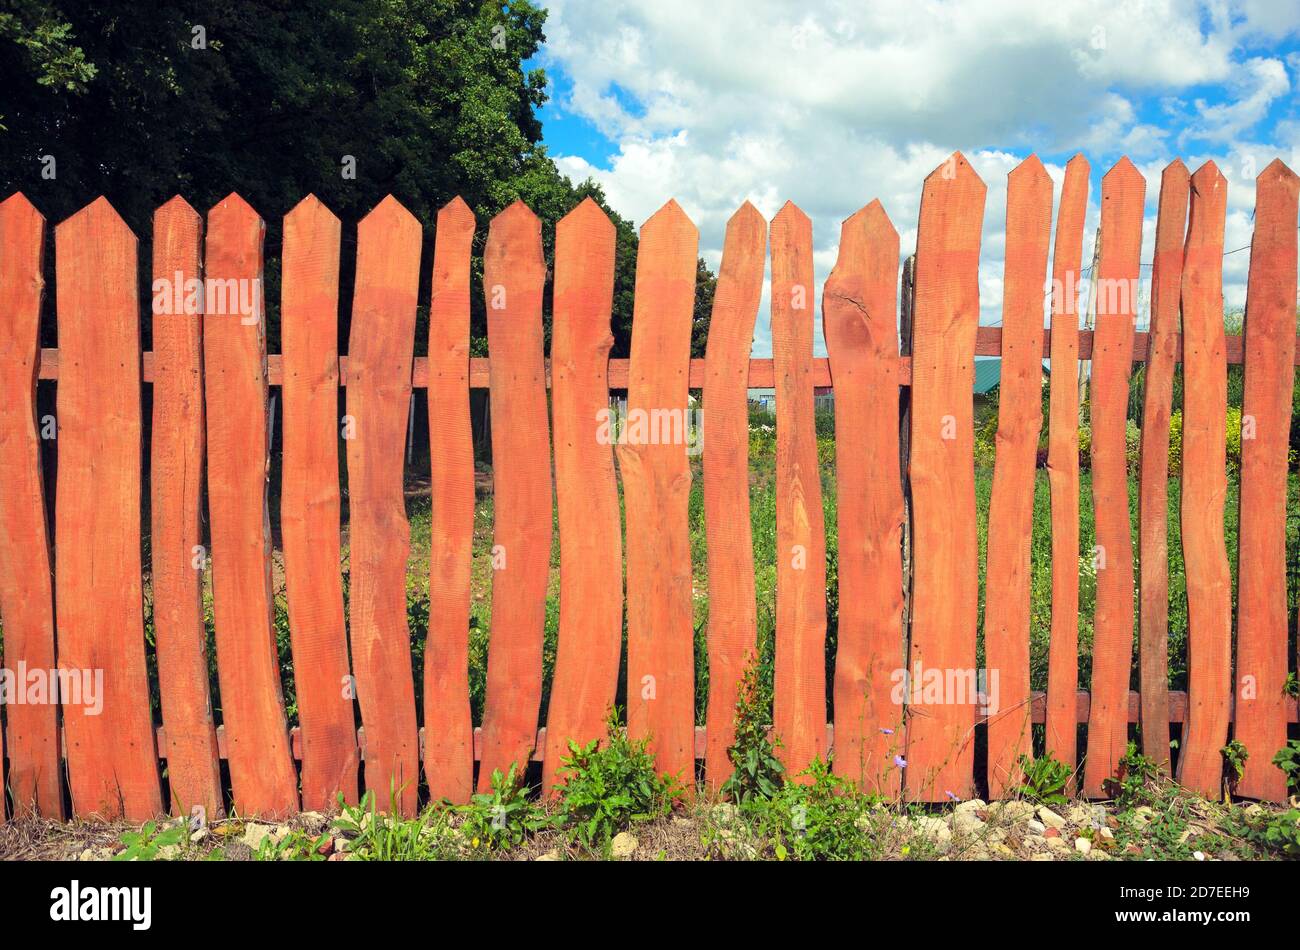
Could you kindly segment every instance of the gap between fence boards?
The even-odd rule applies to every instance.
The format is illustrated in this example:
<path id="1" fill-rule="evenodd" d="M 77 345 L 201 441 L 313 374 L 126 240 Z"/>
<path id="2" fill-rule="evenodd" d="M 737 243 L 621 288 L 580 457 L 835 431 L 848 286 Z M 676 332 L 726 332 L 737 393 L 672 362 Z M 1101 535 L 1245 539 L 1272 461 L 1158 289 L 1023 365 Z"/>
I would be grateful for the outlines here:
<path id="1" fill-rule="evenodd" d="M 776 384 L 773 359 L 750 359 L 748 386 L 752 388 L 771 388 Z M 1001 327 L 979 327 L 974 355 L 981 356 L 999 356 L 1001 352 Z M 489 387 L 489 358 L 479 357 L 469 359 L 469 384 L 470 388 L 485 389 Z M 40 351 L 39 379 L 55 380 L 59 379 L 59 349 L 45 348 Z M 620 358 L 609 360 L 609 385 L 611 389 L 627 389 L 629 374 L 629 359 Z M 833 386 L 828 358 L 815 358 L 811 383 L 817 387 Z M 1226 336 L 1227 363 L 1238 364 L 1243 363 L 1243 337 Z M 705 359 L 692 359 L 690 363 L 689 387 L 703 389 L 705 382 Z M 425 356 L 414 359 L 412 384 L 417 388 L 427 387 L 428 365 Z M 268 358 L 267 374 L 269 385 L 278 386 L 282 381 L 282 368 L 280 354 L 270 354 Z M 1145 362 L 1148 345 L 1147 331 L 1135 333 L 1133 362 Z M 1091 358 L 1093 331 L 1079 332 L 1079 359 Z M 899 385 L 911 386 L 911 356 L 900 356 Z M 142 355 L 142 380 L 150 383 L 153 378 L 153 354 L 145 351 Z M 346 385 L 347 356 L 340 356 L 340 385 Z M 1044 333 L 1043 355 L 1046 359 L 1050 353 L 1050 329 Z M 1182 339 L 1179 335 L 1176 344 L 1176 360 L 1182 360 Z M 1300 338 L 1297 339 L 1296 364 L 1300 366 Z M 550 363 L 547 359 L 547 386 L 550 387 Z"/>

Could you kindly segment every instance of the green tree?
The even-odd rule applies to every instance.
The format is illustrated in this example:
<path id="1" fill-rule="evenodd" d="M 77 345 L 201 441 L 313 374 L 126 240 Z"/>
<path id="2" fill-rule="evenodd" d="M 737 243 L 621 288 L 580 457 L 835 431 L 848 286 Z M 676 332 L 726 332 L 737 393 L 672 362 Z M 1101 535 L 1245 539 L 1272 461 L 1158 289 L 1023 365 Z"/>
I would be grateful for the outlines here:
<path id="1" fill-rule="evenodd" d="M 281 218 L 309 191 L 315 194 L 344 221 L 344 301 L 349 300 L 355 223 L 390 192 L 424 223 L 429 236 L 439 207 L 458 194 L 479 216 L 479 253 L 490 217 L 521 198 L 539 214 L 550 261 L 555 222 L 589 194 L 611 213 L 620 234 L 614 323 L 617 355 L 626 355 L 636 238 L 630 222 L 613 213 L 595 183 L 572 184 L 547 155 L 536 110 L 547 100 L 545 73 L 525 66 L 544 44 L 545 11 L 528 0 L 488 3 L 475 0 L 238 0 L 218 5 L 189 0 L 161 5 L 119 0 L 19 0 L 0 16 L 0 87 L 5 89 L 0 132 L 0 195 L 22 189 L 53 223 L 64 219 L 97 195 L 105 194 L 145 243 L 153 210 L 177 192 L 202 212 L 236 189 L 268 222 L 267 298 L 272 347 L 278 345 L 278 243 Z M 475 293 L 475 337 L 484 334 L 483 297 Z"/>

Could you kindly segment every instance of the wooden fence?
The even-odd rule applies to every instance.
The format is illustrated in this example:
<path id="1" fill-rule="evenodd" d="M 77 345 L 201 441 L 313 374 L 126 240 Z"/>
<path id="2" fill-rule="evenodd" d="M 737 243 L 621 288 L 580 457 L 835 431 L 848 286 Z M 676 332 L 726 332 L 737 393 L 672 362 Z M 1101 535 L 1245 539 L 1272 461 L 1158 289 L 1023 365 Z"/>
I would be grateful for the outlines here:
<path id="1" fill-rule="evenodd" d="M 631 360 L 609 360 L 615 230 L 589 199 L 557 225 L 551 361 L 543 359 L 542 306 L 546 275 L 539 219 L 518 203 L 491 220 L 483 263 L 490 359 L 469 358 L 473 213 L 457 198 L 437 214 L 427 359 L 412 358 L 422 235 L 417 219 L 389 197 L 360 223 L 348 354 L 337 353 L 340 222 L 312 196 L 284 218 L 281 355 L 267 354 L 261 295 L 263 221 L 235 194 L 201 217 L 177 197 L 156 212 L 153 239 L 153 352 L 141 353 L 136 238 L 102 197 L 55 228 L 58 350 L 38 348 L 45 219 L 19 194 L 0 204 L 0 608 L 11 686 L 3 735 L 11 812 L 64 816 L 65 781 L 75 815 L 131 818 L 227 807 L 221 760 L 228 762 L 230 803 L 240 814 L 284 815 L 370 790 L 412 813 L 423 773 L 429 796 L 463 801 L 497 769 L 539 758 L 549 788 L 567 740 L 597 737 L 617 691 L 625 623 L 620 563 L 626 554 L 626 690 L 630 733 L 649 739 L 660 767 L 717 785 L 728 775 L 734 701 L 758 632 L 749 508 L 747 386 L 777 387 L 777 582 L 774 725 L 791 772 L 832 751 L 836 773 L 873 789 L 927 801 L 1011 793 L 1035 723 L 1044 723 L 1048 750 L 1081 768 L 1081 792 L 1101 797 L 1136 721 L 1149 754 L 1168 760 L 1170 723 L 1182 723 L 1178 774 L 1188 787 L 1217 796 L 1230 733 L 1250 749 L 1240 794 L 1279 801 L 1286 791 L 1272 759 L 1297 711 L 1283 693 L 1288 670 L 1286 494 L 1296 334 L 1297 176 L 1276 161 L 1258 177 L 1245 338 L 1224 337 L 1221 287 L 1227 182 L 1212 163 L 1191 174 L 1176 160 L 1161 177 L 1149 334 L 1134 331 L 1146 182 L 1126 158 L 1103 178 L 1095 331 L 1080 331 L 1078 289 L 1090 166 L 1080 155 L 1066 166 L 1050 267 L 1053 182 L 1032 156 L 1009 174 L 1002 328 L 977 327 L 985 186 L 959 153 L 925 179 L 917 240 L 910 352 L 899 352 L 899 236 L 876 200 L 846 220 L 822 305 L 829 359 L 815 359 L 812 222 L 790 203 L 768 225 L 748 203 L 728 223 L 705 360 L 689 357 L 698 231 L 674 201 L 644 223 L 637 262 Z M 422 730 L 418 724 L 405 597 L 409 533 L 403 502 L 403 446 L 412 387 L 428 393 L 433 523 Z M 495 510 L 491 635 L 482 729 L 473 728 L 467 679 L 474 480 L 469 393 L 491 391 Z M 1047 694 L 1029 690 L 1030 539 L 1043 357 L 1051 357 L 1049 432 L 1053 604 Z M 1172 376 L 1180 361 L 1186 376 L 1181 519 L 1190 616 L 1188 693 L 1168 692 L 1166 475 Z M 972 387 L 975 354 L 1002 356 L 1002 391 L 988 537 L 984 667 L 1000 678 L 995 711 L 976 673 L 978 586 Z M 691 388 L 703 389 L 709 617 L 707 726 L 696 730 L 688 457 L 679 438 Z M 273 632 L 268 487 L 268 391 L 283 387 L 282 538 L 300 726 L 287 729 Z M 1091 684 L 1079 690 L 1079 360 L 1091 360 L 1091 443 L 1098 585 Z M 826 677 L 826 541 L 814 424 L 813 387 L 835 386 L 840 612 L 833 678 Z M 1224 526 L 1226 363 L 1245 363 L 1236 660 Z M 153 385 L 148 511 L 161 724 L 151 718 L 142 593 L 142 382 Z M 1126 411 L 1132 361 L 1146 360 L 1137 572 L 1128 505 Z M 553 497 L 557 503 L 561 559 L 558 652 L 545 731 L 538 732 Z M 35 398 L 38 378 L 57 380 L 57 486 L 50 543 Z M 207 491 L 221 724 L 215 721 L 207 674 L 200 511 Z M 773 359 L 749 358 L 770 237 Z M 629 439 L 615 448 L 599 432 L 610 388 L 628 389 Z M 341 568 L 339 441 L 345 446 L 350 517 L 348 617 Z M 34 695 L 39 671 L 62 670 L 62 707 Z M 899 387 L 908 387 L 908 477 L 900 479 Z M 78 671 L 102 672 L 99 710 L 76 692 Z M 1135 596 L 1140 606 L 1140 690 L 1130 692 Z M 910 493 L 912 572 L 904 578 L 905 491 Z M 977 776 L 974 735 L 987 728 L 987 764 Z M 1050 331 L 1043 328 L 1044 280 L 1052 276 Z M 824 722 L 829 689 L 837 722 Z"/>

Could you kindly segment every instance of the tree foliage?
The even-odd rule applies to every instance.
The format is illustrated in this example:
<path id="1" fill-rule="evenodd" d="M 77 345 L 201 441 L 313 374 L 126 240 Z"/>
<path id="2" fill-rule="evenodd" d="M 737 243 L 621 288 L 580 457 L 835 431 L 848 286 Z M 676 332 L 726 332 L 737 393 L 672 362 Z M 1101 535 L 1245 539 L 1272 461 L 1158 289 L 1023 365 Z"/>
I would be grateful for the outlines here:
<path id="1" fill-rule="evenodd" d="M 268 222 L 267 298 L 274 346 L 278 233 L 281 217 L 308 193 L 314 193 L 344 221 L 344 301 L 348 300 L 355 223 L 391 192 L 431 230 L 438 208 L 458 194 L 471 205 L 480 222 L 477 250 L 481 253 L 488 220 L 515 200 L 524 200 L 541 217 L 549 262 L 555 222 L 589 194 L 610 213 L 620 233 L 615 310 L 616 354 L 627 355 L 636 237 L 632 224 L 612 211 L 597 183 L 571 183 L 547 155 L 537 110 L 547 99 L 545 73 L 526 65 L 544 43 L 545 11 L 527 0 L 504 4 L 464 0 L 238 0 L 218 5 L 192 0 L 146 5 L 130 0 L 16 0 L 0 16 L 0 83 L 6 91 L 0 110 L 0 194 L 22 189 L 52 222 L 64 219 L 97 195 L 105 194 L 139 237 L 147 241 L 153 209 L 178 192 L 202 212 L 236 189 Z M 475 350 L 483 349 L 484 315 L 481 294 L 474 294 Z M 355 178 L 343 175 L 350 155 L 355 161 Z M 713 277 L 701 266 L 705 294 Z M 432 241 L 425 240 L 425 280 Z"/>

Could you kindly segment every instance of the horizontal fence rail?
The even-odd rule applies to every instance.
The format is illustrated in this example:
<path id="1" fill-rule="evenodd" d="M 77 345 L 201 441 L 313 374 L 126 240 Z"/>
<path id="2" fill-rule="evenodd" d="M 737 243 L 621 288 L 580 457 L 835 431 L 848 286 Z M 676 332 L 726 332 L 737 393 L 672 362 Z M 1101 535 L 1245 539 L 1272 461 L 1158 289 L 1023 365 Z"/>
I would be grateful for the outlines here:
<path id="1" fill-rule="evenodd" d="M 745 384 L 750 388 L 773 388 L 776 380 L 774 360 L 767 358 L 750 358 Z M 978 327 L 974 355 L 997 357 L 1002 355 L 1002 327 Z M 467 380 L 471 389 L 488 389 L 490 380 L 490 357 L 470 357 Z M 611 390 L 625 390 L 628 384 L 630 360 L 623 358 L 610 358 L 608 362 L 608 385 Z M 38 365 L 38 378 L 44 380 L 57 380 L 59 376 L 59 349 L 41 348 Z M 834 387 L 830 361 L 825 357 L 814 357 L 808 385 L 817 388 Z M 1244 363 L 1244 336 L 1228 334 L 1225 338 L 1226 362 L 1232 366 Z M 689 364 L 688 387 L 702 390 L 706 383 L 706 359 L 694 357 Z M 412 387 L 423 389 L 429 387 L 429 365 L 427 357 L 414 357 L 411 381 Z M 283 386 L 283 363 L 280 354 L 268 354 L 267 381 L 270 386 Z M 1138 330 L 1134 335 L 1133 362 L 1145 362 L 1148 358 L 1150 333 Z M 1091 360 L 1093 331 L 1079 330 L 1078 335 L 1078 359 Z M 912 358 L 903 354 L 898 359 L 898 385 L 911 386 Z M 154 380 L 154 355 L 150 350 L 142 354 L 141 379 L 151 384 Z M 347 355 L 338 357 L 339 386 L 347 386 Z M 1182 361 L 1182 336 L 1174 333 L 1174 361 Z M 1050 358 L 1051 330 L 1044 330 L 1043 358 Z M 548 357 L 545 361 L 546 386 L 551 387 L 551 361 Z M 1300 352 L 1296 352 L 1295 365 L 1300 365 Z"/>
<path id="2" fill-rule="evenodd" d="M 568 742 L 598 739 L 624 669 L 629 733 L 646 740 L 661 769 L 722 785 L 742 677 L 759 648 L 750 521 L 748 387 L 777 390 L 772 731 L 791 773 L 830 755 L 840 776 L 888 795 L 927 801 L 1014 795 L 1037 733 L 1090 797 L 1103 797 L 1137 724 L 1146 752 L 1169 766 L 1171 726 L 1180 728 L 1175 776 L 1208 796 L 1222 793 L 1221 749 L 1233 736 L 1249 746 L 1238 795 L 1280 802 L 1287 791 L 1271 761 L 1297 720 L 1287 596 L 1287 483 L 1296 343 L 1298 178 L 1279 160 L 1258 176 L 1244 334 L 1224 335 L 1222 281 L 1226 181 L 1212 162 L 1193 173 L 1174 161 L 1161 178 L 1149 331 L 1137 332 L 1137 286 L 1147 183 L 1126 158 L 1103 177 L 1095 294 L 1085 322 L 1077 304 L 1090 167 L 1080 155 L 1068 163 L 1060 195 L 1036 156 L 1009 174 L 1001 327 L 977 326 L 986 186 L 959 152 L 926 178 L 899 323 L 899 236 L 878 200 L 846 219 L 821 303 L 829 356 L 816 358 L 812 221 L 790 202 L 769 223 L 747 202 L 729 221 L 704 359 L 689 358 L 699 232 L 673 200 L 644 224 L 637 253 L 631 359 L 610 359 L 615 234 L 607 215 L 589 198 L 556 226 L 551 355 L 545 354 L 542 222 L 519 201 L 495 216 L 486 232 L 481 286 L 471 280 L 478 220 L 459 198 L 437 213 L 427 358 L 413 356 L 423 242 L 419 221 L 391 196 L 359 223 L 348 353 L 338 352 L 341 222 L 310 195 L 284 219 L 280 354 L 266 351 L 262 218 L 235 193 L 201 216 L 178 196 L 157 211 L 152 233 L 153 351 L 142 353 L 136 237 L 102 197 L 53 229 L 58 348 L 39 348 L 47 223 L 21 194 L 0 202 L 0 614 L 4 634 L 1 814 L 146 819 L 161 811 L 287 815 L 369 792 L 407 815 L 427 796 L 462 803 L 500 772 L 538 762 L 549 793 Z M 468 685 L 475 487 L 470 390 L 487 390 L 494 425 L 491 616 L 482 725 L 473 725 Z M 410 541 L 403 462 L 413 390 L 427 400 L 431 451 L 430 617 L 422 671 L 413 664 L 406 598 Z M 1181 528 L 1189 601 L 1189 689 L 1168 690 L 1169 533 L 1167 500 L 1173 372 L 1185 371 Z M 1053 605 L 1046 691 L 1029 689 L 1031 539 L 1037 446 L 1047 427 Z M 708 560 L 707 725 L 697 726 L 689 457 L 689 390 L 704 393 L 703 494 Z M 1002 357 L 982 632 L 974 474 L 974 356 Z M 280 526 L 298 724 L 290 728 L 272 620 L 271 398 L 283 405 Z M 1244 365 L 1237 613 L 1224 534 L 1228 365 Z M 831 387 L 835 398 L 838 581 L 832 586 L 812 390 Z M 1080 552 L 1079 361 L 1086 361 L 1096 548 Z M 1145 363 L 1137 544 L 1128 512 L 1130 372 Z M 1098 578 L 1091 682 L 1080 682 L 1078 595 L 1082 568 Z M 542 709 L 553 524 L 559 524 L 559 614 L 550 707 Z M 773 358 L 749 358 L 766 261 L 771 260 Z M 490 357 L 470 357 L 471 297 L 485 301 Z M 600 419 L 612 391 L 626 392 L 629 419 L 616 438 Z M 37 413 L 38 382 L 55 383 L 57 439 Z M 838 595 L 837 651 L 827 664 L 829 594 Z M 156 661 L 160 715 L 150 722 L 150 648 Z M 637 412 L 671 420 L 666 430 L 638 431 Z M 144 598 L 151 597 L 155 638 L 145 646 Z M 1042 402 L 1043 359 L 1052 361 L 1048 412 Z M 1050 273 L 1051 320 L 1040 319 Z"/>

